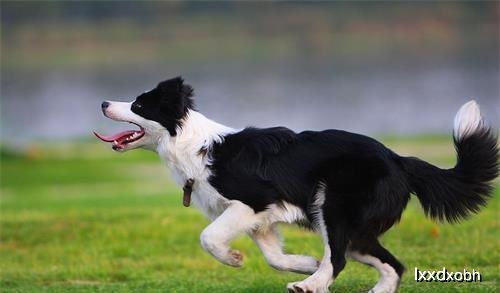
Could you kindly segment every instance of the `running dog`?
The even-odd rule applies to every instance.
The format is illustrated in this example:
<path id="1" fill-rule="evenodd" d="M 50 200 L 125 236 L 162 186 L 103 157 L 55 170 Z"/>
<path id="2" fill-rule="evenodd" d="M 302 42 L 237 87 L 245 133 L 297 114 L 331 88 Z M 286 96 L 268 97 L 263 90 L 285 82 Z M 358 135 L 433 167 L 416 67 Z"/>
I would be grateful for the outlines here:
<path id="1" fill-rule="evenodd" d="M 493 190 L 491 181 L 498 176 L 499 158 L 497 133 L 484 122 L 476 102 L 470 101 L 461 107 L 454 120 L 453 138 L 458 161 L 452 169 L 441 169 L 417 158 L 400 156 L 372 138 L 340 130 L 306 131 L 298 133 L 284 127 L 233 129 L 209 119 L 196 110 L 193 98 L 193 88 L 178 77 L 161 82 L 153 89 L 140 95 L 132 102 L 104 101 L 101 108 L 105 116 L 117 121 L 129 122 L 138 126 L 139 130 L 125 131 L 109 137 L 95 133 L 98 138 L 112 144 L 113 150 L 122 152 L 138 148 L 153 150 L 162 158 L 177 184 L 184 187 L 184 205 L 188 206 L 191 201 L 213 221 L 203 231 L 200 238 L 202 247 L 223 264 L 238 267 L 242 265 L 243 255 L 229 246 L 231 240 L 245 232 L 255 241 L 271 266 L 279 270 L 310 274 L 305 280 L 287 284 L 288 292 L 328 292 L 329 287 L 346 265 L 346 256 L 379 270 L 380 279 L 370 292 L 396 292 L 405 267 L 378 241 L 378 237 L 398 222 L 412 194 L 418 198 L 427 216 L 433 219 L 454 222 L 467 218 L 485 205 Z M 283 253 L 277 223 L 296 223 L 318 232 L 324 242 L 324 255 L 321 261 L 309 256 Z"/>

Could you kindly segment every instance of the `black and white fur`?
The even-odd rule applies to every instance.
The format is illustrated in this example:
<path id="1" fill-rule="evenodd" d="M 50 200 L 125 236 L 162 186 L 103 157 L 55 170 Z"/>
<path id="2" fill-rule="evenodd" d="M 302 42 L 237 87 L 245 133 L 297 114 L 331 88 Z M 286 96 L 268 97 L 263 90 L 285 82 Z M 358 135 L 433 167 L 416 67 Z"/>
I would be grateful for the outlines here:
<path id="1" fill-rule="evenodd" d="M 157 152 L 167 165 L 175 181 L 182 187 L 189 178 L 194 179 L 192 202 L 213 221 L 201 234 L 201 246 L 222 263 L 237 267 L 242 265 L 242 254 L 230 248 L 230 242 L 239 235 L 246 233 L 255 241 L 271 266 L 280 270 L 311 274 L 305 280 L 288 284 L 289 292 L 326 292 L 346 264 L 346 255 L 378 270 L 381 279 L 369 292 L 395 292 L 404 271 L 403 265 L 378 241 L 378 237 L 398 222 L 412 193 L 418 197 L 427 215 L 435 219 L 456 222 L 479 210 L 491 195 L 492 189 L 491 181 L 498 176 L 498 149 L 496 133 L 484 123 L 475 101 L 464 104 L 454 119 L 454 139 L 458 162 L 452 169 L 441 169 L 416 158 L 399 156 L 374 139 L 362 135 L 336 130 L 294 132 L 284 127 L 233 129 L 210 120 L 194 109 L 193 90 L 179 77 L 161 82 L 156 88 L 139 96 L 131 103 L 105 102 L 103 106 L 104 115 L 114 120 L 131 122 L 140 126 L 145 133 L 143 137 L 124 146 L 120 151 L 138 148 L 145 148 Z M 319 232 L 324 242 L 324 255 L 321 262 L 310 256 L 287 254 L 283 251 L 277 223 L 297 223 Z"/>

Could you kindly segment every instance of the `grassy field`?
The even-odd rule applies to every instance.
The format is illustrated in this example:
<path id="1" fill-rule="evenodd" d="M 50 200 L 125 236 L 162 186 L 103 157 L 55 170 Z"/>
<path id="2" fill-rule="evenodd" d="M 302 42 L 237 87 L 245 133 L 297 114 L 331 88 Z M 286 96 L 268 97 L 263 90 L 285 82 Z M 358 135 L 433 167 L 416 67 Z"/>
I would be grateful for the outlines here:
<path id="1" fill-rule="evenodd" d="M 200 232 L 209 223 L 195 208 L 183 208 L 181 201 L 181 190 L 172 184 L 165 169 L 154 154 L 143 151 L 115 154 L 102 144 L 83 142 L 76 144 L 32 147 L 20 154 L 3 151 L 1 164 L 0 291 L 7 292 L 284 292 L 286 283 L 303 279 L 303 275 L 280 272 L 269 268 L 259 251 L 247 236 L 241 237 L 232 245 L 245 253 L 246 261 L 242 268 L 236 269 L 220 264 L 201 249 L 198 239 Z M 404 215 L 402 222 L 383 237 L 382 242 L 404 262 L 408 270 L 401 284 L 401 292 L 496 292 L 499 278 L 499 224 L 498 220 L 499 188 L 489 206 L 469 221 L 457 225 L 437 224 L 425 219 L 417 201 L 412 200 Z M 441 166 L 452 166 L 455 159 L 450 137 L 388 138 L 382 140 L 401 154 L 414 154 Z M 351 261 L 332 287 L 333 292 L 365 292 L 376 283 L 377 274 L 375 270 Z M 444 266 L 453 271 L 477 269 L 482 275 L 482 283 L 418 283 L 413 280 L 413 268 L 439 270 Z M 321 242 L 317 236 L 294 227 L 283 227 L 287 251 L 321 256 Z"/>

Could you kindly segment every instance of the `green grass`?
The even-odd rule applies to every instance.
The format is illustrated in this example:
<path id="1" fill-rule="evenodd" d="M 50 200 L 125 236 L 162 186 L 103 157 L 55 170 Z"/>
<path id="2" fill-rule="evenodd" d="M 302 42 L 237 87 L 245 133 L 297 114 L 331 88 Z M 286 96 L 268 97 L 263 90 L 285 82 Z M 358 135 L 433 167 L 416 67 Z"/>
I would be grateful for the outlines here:
<path id="1" fill-rule="evenodd" d="M 208 223 L 197 209 L 182 207 L 181 190 L 172 184 L 165 169 L 155 154 L 142 151 L 133 151 L 122 155 L 113 153 L 102 144 L 83 142 L 52 147 L 44 146 L 32 147 L 21 153 L 2 151 L 1 173 L 0 256 L 0 291 L 5 292 L 269 292 L 283 292 L 287 282 L 303 279 L 303 275 L 276 271 L 269 267 L 256 247 L 246 235 L 232 244 L 245 253 L 246 261 L 242 268 L 230 268 L 219 263 L 202 250 L 199 244 L 199 234 Z M 457 225 L 436 224 L 426 219 L 416 201 L 412 200 L 404 215 L 402 222 L 383 237 L 382 242 L 403 261 L 408 269 L 401 286 L 401 292 L 496 292 L 499 275 L 499 245 L 498 222 L 499 188 L 489 206 L 470 220 Z M 450 137 L 388 138 L 383 140 L 400 153 L 417 155 L 442 166 L 452 166 L 454 155 Z M 375 270 L 351 261 L 332 287 L 332 292 L 363 292 L 372 287 L 378 278 Z M 422 269 L 438 270 L 445 266 L 450 270 L 475 269 L 482 274 L 483 281 L 476 283 L 418 283 L 413 280 L 413 271 L 416 266 Z M 305 253 L 321 257 L 321 240 L 317 236 L 294 227 L 284 227 L 286 250 L 297 253 Z"/>

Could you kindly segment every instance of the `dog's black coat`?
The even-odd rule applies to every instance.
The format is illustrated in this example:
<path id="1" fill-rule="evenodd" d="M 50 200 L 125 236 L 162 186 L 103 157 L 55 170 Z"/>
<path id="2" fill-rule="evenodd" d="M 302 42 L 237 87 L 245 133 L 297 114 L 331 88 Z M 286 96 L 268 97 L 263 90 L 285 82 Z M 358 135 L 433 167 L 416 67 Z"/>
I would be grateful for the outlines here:
<path id="1" fill-rule="evenodd" d="M 365 195 L 371 196 L 380 183 L 399 175 L 396 155 L 378 142 L 368 137 L 338 130 L 328 130 L 320 132 L 308 131 L 297 134 L 286 128 L 279 127 L 275 128 L 263 129 L 248 128 L 240 132 L 226 136 L 224 142 L 214 146 L 211 153 L 213 162 L 211 168 L 215 175 L 210 178 L 211 184 L 216 187 L 221 194 L 228 198 L 239 200 L 253 208 L 257 212 L 264 210 L 270 204 L 285 201 L 301 207 L 307 212 L 313 200 L 319 183 L 324 183 L 331 190 L 342 194 L 342 201 L 346 204 L 354 204 L 359 207 L 365 204 Z M 409 186 L 403 185 L 400 193 L 409 193 Z"/>
<path id="2" fill-rule="evenodd" d="M 200 155 L 210 155 L 212 175 L 208 180 L 225 198 L 241 201 L 260 213 L 271 204 L 290 203 L 302 208 L 311 224 L 314 220 L 312 206 L 321 185 L 324 189 L 325 200 L 322 211 L 331 249 L 335 277 L 345 266 L 345 251 L 349 249 L 372 255 L 389 264 L 401 275 L 405 269 L 399 261 L 380 245 L 377 238 L 398 221 L 412 193 L 418 197 L 427 215 L 438 220 L 458 221 L 479 210 L 491 195 L 492 187 L 490 182 L 498 176 L 498 154 L 497 135 L 490 128 L 483 126 L 472 134 L 454 141 L 458 160 L 456 167 L 449 169 L 441 169 L 416 158 L 399 156 L 374 139 L 361 135 L 338 130 L 294 132 L 284 127 L 262 129 L 250 128 L 225 136 L 223 142 L 212 145 L 210 149 L 200 151 Z M 153 90 L 138 97 L 131 109 L 137 114 L 160 123 L 174 136 L 188 110 L 194 108 L 192 87 L 184 84 L 180 77 L 161 83 Z"/>

